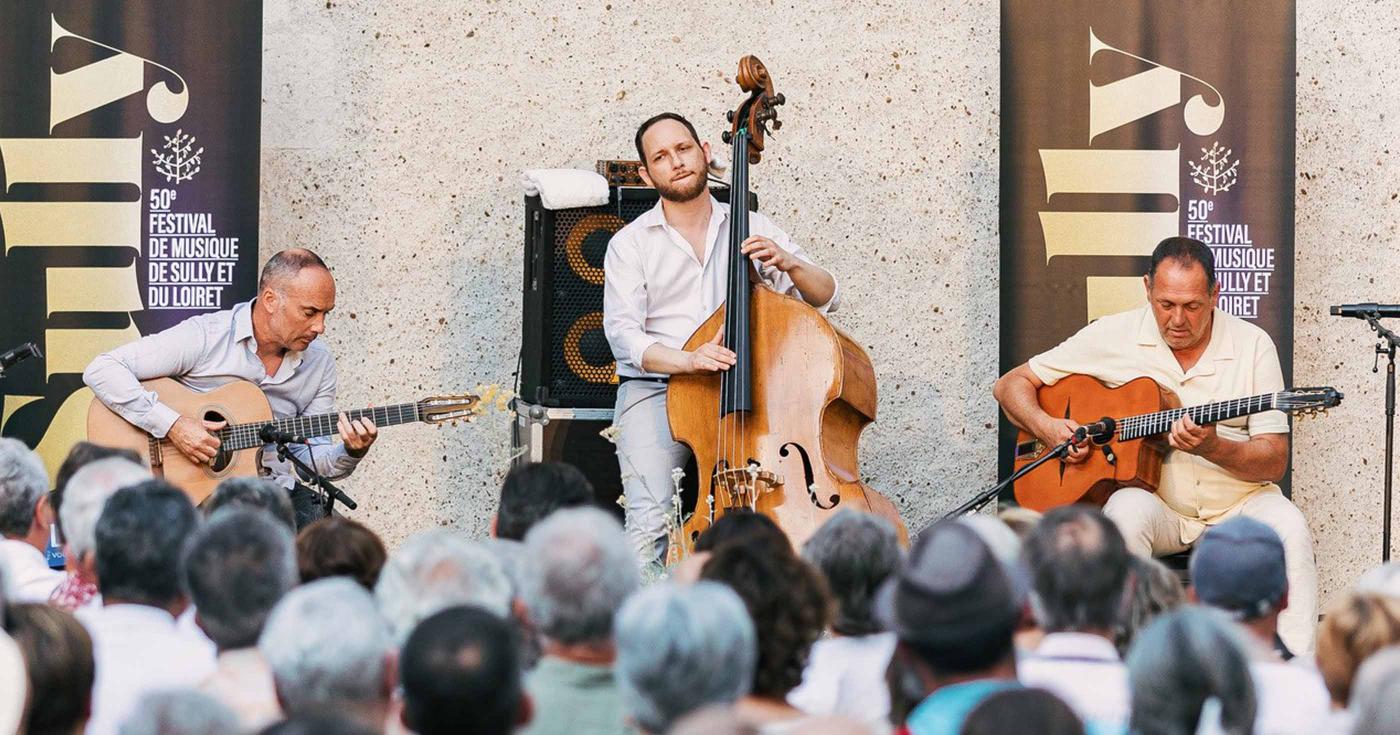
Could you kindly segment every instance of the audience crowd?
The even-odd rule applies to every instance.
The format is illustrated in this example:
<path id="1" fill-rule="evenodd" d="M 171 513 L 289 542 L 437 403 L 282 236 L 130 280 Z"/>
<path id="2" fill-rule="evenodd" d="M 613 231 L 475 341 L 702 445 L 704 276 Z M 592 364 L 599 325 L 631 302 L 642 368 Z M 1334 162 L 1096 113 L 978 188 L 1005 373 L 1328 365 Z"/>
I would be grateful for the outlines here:
<path id="1" fill-rule="evenodd" d="M 259 479 L 228 479 L 201 505 L 150 472 L 134 453 L 80 443 L 51 481 L 41 460 L 20 441 L 0 438 L 0 733 L 112 735 L 391 733 L 460 733 L 550 735 L 789 733 L 1135 735 L 1400 733 L 1400 564 L 1373 568 L 1319 622 L 1317 653 L 1293 655 L 1278 638 L 1278 618 L 1289 602 L 1284 546 L 1270 527 L 1239 516 L 1210 527 L 1181 571 L 1131 553 L 1116 527 L 1099 509 L 1085 505 L 938 521 L 920 530 L 907 550 L 889 521 L 851 510 L 839 511 L 798 549 L 769 517 L 739 510 L 725 514 L 696 540 L 694 552 L 669 569 L 640 569 L 615 513 L 595 504 L 593 488 L 576 468 L 551 463 L 517 466 L 505 479 L 490 539 L 433 529 L 389 549 L 371 529 L 338 515 L 299 525 L 285 490 Z M 50 569 L 48 550 L 62 551 L 63 570 Z"/>

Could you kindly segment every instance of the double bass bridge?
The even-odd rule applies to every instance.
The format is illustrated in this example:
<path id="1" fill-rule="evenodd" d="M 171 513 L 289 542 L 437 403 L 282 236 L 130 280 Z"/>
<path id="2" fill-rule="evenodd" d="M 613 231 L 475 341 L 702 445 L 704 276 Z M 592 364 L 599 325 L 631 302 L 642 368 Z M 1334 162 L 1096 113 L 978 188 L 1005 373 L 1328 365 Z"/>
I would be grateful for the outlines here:
<path id="1" fill-rule="evenodd" d="M 724 499 L 723 507 L 728 508 L 744 507 L 756 511 L 758 499 L 763 495 L 781 487 L 784 483 L 783 476 L 768 470 L 764 470 L 758 462 L 751 460 L 745 467 L 730 467 L 723 463 L 717 466 L 712 475 L 712 486 L 717 497 Z"/>

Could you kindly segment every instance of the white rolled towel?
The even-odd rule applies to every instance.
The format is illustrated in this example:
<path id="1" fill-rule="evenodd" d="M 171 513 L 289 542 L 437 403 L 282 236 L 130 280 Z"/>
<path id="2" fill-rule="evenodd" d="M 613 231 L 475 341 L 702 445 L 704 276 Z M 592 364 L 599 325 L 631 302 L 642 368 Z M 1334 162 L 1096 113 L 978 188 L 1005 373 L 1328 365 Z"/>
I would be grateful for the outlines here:
<path id="1" fill-rule="evenodd" d="M 573 169 L 532 169 L 522 172 L 522 183 L 526 196 L 539 195 L 543 206 L 551 210 L 605 205 L 609 199 L 609 188 L 607 180 L 602 176 L 592 171 Z"/>

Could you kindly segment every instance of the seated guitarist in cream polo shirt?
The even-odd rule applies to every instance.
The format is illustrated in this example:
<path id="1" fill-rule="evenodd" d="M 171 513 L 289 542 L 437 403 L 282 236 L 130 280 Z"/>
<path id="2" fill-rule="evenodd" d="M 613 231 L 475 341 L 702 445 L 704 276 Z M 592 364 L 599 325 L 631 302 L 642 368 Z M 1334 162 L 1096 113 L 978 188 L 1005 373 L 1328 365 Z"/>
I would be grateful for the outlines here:
<path id="1" fill-rule="evenodd" d="M 1264 330 L 1215 308 L 1219 292 L 1212 251 L 1198 240 L 1175 236 L 1162 241 L 1154 251 L 1144 282 L 1148 303 L 1140 308 L 1098 319 L 1055 348 L 1031 358 L 999 379 L 993 392 L 1010 420 L 1051 446 L 1069 438 L 1078 425 L 1070 419 L 1050 417 L 1037 403 L 1037 389 L 1073 374 L 1088 374 L 1112 388 L 1146 375 L 1177 395 L 1186 406 L 1283 390 L 1283 377 L 1275 346 Z M 1288 421 L 1280 411 L 1267 411 L 1202 427 L 1185 415 L 1172 426 L 1157 495 L 1132 487 L 1113 492 L 1104 509 L 1122 531 L 1131 552 L 1162 555 L 1186 551 L 1209 527 L 1237 514 L 1252 517 L 1274 528 L 1287 551 L 1288 606 L 1279 617 L 1279 635 L 1292 652 L 1305 655 L 1313 651 L 1316 623 L 1316 571 L 1312 539 L 1304 517 L 1275 484 L 1285 473 L 1289 458 Z M 1090 449 L 1080 446 L 1066 461 L 1082 462 Z"/>
<path id="2" fill-rule="evenodd" d="M 195 316 L 161 332 L 152 334 L 96 357 L 84 372 L 84 381 L 110 410 L 153 436 L 169 438 L 180 452 L 197 463 L 215 458 L 220 442 L 211 432 L 223 425 L 181 416 L 140 385 L 139 381 L 169 377 L 196 391 L 208 391 L 238 379 L 255 382 L 267 397 L 275 418 L 328 413 L 335 409 L 336 374 L 333 354 L 317 339 L 325 330 L 325 319 L 335 305 L 335 282 L 323 260 L 309 249 L 293 248 L 272 255 L 260 274 L 257 299 L 224 310 Z M 331 480 L 349 475 L 377 438 L 377 428 L 367 416 L 351 421 L 341 412 L 337 427 L 341 443 L 329 446 L 325 440 L 313 439 L 309 445 L 292 445 L 291 452 Z M 318 517 L 311 492 L 299 483 L 290 463 L 279 459 L 275 448 L 270 444 L 261 451 L 260 472 L 289 491 L 296 509 L 298 526 Z"/>

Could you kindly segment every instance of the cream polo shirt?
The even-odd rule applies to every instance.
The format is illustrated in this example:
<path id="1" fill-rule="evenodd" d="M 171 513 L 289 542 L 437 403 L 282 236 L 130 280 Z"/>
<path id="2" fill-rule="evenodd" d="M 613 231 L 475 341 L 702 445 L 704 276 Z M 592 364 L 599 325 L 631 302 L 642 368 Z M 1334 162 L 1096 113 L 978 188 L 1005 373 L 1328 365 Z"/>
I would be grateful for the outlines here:
<path id="1" fill-rule="evenodd" d="M 1140 308 L 1100 318 L 1059 345 L 1028 360 L 1028 367 L 1048 386 L 1071 374 L 1087 374 L 1114 388 L 1144 375 L 1178 395 L 1184 407 L 1284 390 L 1284 385 L 1277 351 L 1270 337 L 1261 328 L 1215 308 L 1210 342 L 1195 366 L 1185 373 L 1160 334 L 1148 304 Z M 1204 458 L 1184 452 L 1167 451 L 1158 496 L 1181 516 L 1211 524 L 1224 519 L 1250 496 L 1275 484 L 1242 481 Z M 1288 419 L 1281 411 L 1269 411 L 1217 423 L 1219 437 L 1240 442 L 1262 434 L 1289 433 Z"/>

